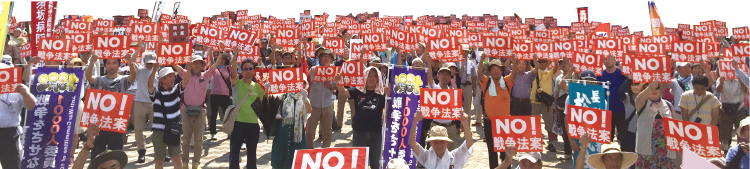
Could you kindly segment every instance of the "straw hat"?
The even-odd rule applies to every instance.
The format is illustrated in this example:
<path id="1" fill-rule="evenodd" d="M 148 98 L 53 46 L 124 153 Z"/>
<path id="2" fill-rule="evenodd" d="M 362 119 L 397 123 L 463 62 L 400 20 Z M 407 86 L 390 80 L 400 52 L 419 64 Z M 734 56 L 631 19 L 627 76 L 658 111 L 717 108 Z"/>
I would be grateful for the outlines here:
<path id="1" fill-rule="evenodd" d="M 621 167 L 624 169 L 629 167 L 635 163 L 637 159 L 637 154 L 632 152 L 621 152 L 619 146 L 616 146 L 612 144 L 603 144 L 601 150 L 602 148 L 602 153 L 594 154 L 590 155 L 587 160 L 589 165 L 595 168 L 599 168 L 603 169 L 606 166 L 602 163 L 601 158 L 606 154 L 621 154 L 622 156 L 622 163 Z"/>
<path id="2" fill-rule="evenodd" d="M 426 140 L 426 141 L 441 140 L 450 142 L 454 142 L 448 137 L 447 129 L 445 127 L 436 125 L 431 128 L 429 132 L 429 136 Z"/>

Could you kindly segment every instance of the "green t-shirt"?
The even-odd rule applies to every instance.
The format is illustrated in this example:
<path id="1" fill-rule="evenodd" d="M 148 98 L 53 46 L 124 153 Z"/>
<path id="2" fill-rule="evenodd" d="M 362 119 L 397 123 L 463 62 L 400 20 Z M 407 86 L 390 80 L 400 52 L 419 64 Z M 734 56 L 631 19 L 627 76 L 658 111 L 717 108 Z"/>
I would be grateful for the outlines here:
<path id="1" fill-rule="evenodd" d="M 247 123 L 258 123 L 258 118 L 256 114 L 252 108 L 251 105 L 259 96 L 262 97 L 264 92 L 260 85 L 254 82 L 251 83 L 255 85 L 252 89 L 255 95 L 249 95 L 242 104 L 239 111 L 236 121 Z M 243 80 L 239 80 L 236 84 L 237 84 L 238 92 L 237 103 L 241 100 L 251 88 L 251 84 L 246 84 Z"/>

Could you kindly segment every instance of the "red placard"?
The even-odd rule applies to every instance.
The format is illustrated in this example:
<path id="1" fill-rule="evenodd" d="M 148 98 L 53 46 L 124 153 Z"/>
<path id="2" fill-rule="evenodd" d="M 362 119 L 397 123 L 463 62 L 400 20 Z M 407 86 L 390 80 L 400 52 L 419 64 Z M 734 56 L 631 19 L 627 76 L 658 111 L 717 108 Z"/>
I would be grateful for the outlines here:
<path id="1" fill-rule="evenodd" d="M 113 31 L 114 27 L 114 20 L 96 19 L 94 22 L 96 26 L 96 30 L 100 32 L 104 32 L 109 33 Z"/>
<path id="2" fill-rule="evenodd" d="M 726 28 L 716 28 L 716 31 L 714 31 L 714 36 L 719 37 L 723 37 L 721 38 L 729 36 L 728 29 Z"/>
<path id="3" fill-rule="evenodd" d="M 361 43 L 351 43 L 350 46 L 350 56 L 349 60 L 359 60 L 360 55 L 362 54 L 361 51 L 364 45 Z M 366 61 L 369 61 L 371 57 L 373 57 L 374 56 L 372 52 L 365 52 L 362 59 Z"/>
<path id="4" fill-rule="evenodd" d="M 513 51 L 513 47 L 511 37 L 488 36 L 483 36 L 481 46 L 485 47 L 484 48 L 485 55 L 489 57 L 509 57 L 512 55 Z"/>
<path id="5" fill-rule="evenodd" d="M 124 35 L 94 35 L 94 42 L 93 46 L 94 54 L 98 55 L 100 59 L 120 59 L 124 57 L 128 52 L 128 48 L 130 44 L 130 41 L 128 37 Z"/>
<path id="6" fill-rule="evenodd" d="M 14 68 L 10 68 L 0 69 L 0 94 L 9 93 L 16 93 L 15 89 L 15 85 L 18 84 L 22 83 L 22 68 L 20 67 L 12 67 Z"/>
<path id="7" fill-rule="evenodd" d="M 492 140 L 494 144 L 493 148 L 495 152 L 505 152 L 506 148 L 514 145 L 517 152 L 543 152 L 543 147 L 541 121 L 541 116 L 494 116 L 490 118 L 492 125 Z"/>
<path id="8" fill-rule="evenodd" d="M 707 53 L 705 43 L 698 42 L 680 41 L 675 41 L 671 53 L 672 58 L 678 62 L 682 62 L 699 63 L 699 61 L 704 60 L 703 55 Z"/>
<path id="9" fill-rule="evenodd" d="M 250 51 L 248 52 L 244 51 L 240 51 L 239 55 L 237 57 L 237 63 L 241 63 L 243 61 L 247 59 L 249 59 L 257 63 L 260 56 L 260 46 L 256 45 L 252 45 L 254 46 L 250 46 Z"/>
<path id="10" fill-rule="evenodd" d="M 316 66 L 315 68 L 315 72 L 313 80 L 315 82 L 326 82 L 333 81 L 335 76 L 338 71 L 339 73 L 339 67 L 335 66 Z"/>
<path id="11" fill-rule="evenodd" d="M 338 85 L 347 86 L 364 86 L 365 84 L 364 66 L 361 62 L 357 61 L 349 61 L 343 63 L 340 69 L 340 74 L 342 78 L 338 83 Z"/>
<path id="12" fill-rule="evenodd" d="M 272 68 L 255 68 L 254 70 L 255 74 L 254 76 L 256 80 L 257 81 L 261 84 L 264 84 L 268 82 L 270 73 L 269 73 Z M 264 90 L 265 92 L 265 87 L 266 86 L 262 85 L 261 86 Z"/>
<path id="13" fill-rule="evenodd" d="M 636 51 L 640 54 L 646 54 L 651 55 L 662 56 L 666 55 L 666 51 L 671 50 L 671 48 L 673 44 L 657 43 L 642 43 L 638 44 L 638 51 Z"/>
<path id="14" fill-rule="evenodd" d="M 370 51 L 378 51 L 387 50 L 386 42 L 386 38 L 387 38 L 384 34 L 380 33 L 372 33 L 368 34 L 362 34 L 363 43 L 366 48 Z"/>
<path id="15" fill-rule="evenodd" d="M 482 33 L 475 33 L 471 32 L 473 33 L 468 33 L 468 43 L 470 46 L 477 47 L 483 47 L 484 41 L 485 40 L 482 36 Z"/>
<path id="16" fill-rule="evenodd" d="M 337 147 L 335 148 L 302 149 L 294 151 L 293 169 L 321 168 L 325 168 L 327 166 L 336 166 L 334 168 L 368 169 L 368 151 L 381 151 L 379 150 L 371 150 L 367 147 Z"/>
<path id="17" fill-rule="evenodd" d="M 344 54 L 345 46 L 345 40 L 343 39 L 324 39 L 324 41 L 323 46 L 328 49 L 332 50 L 334 53 L 339 54 Z"/>
<path id="18" fill-rule="evenodd" d="M 337 37 L 338 32 L 337 31 L 336 27 L 325 27 L 323 28 L 322 29 L 322 36 L 328 38 L 333 38 Z"/>
<path id="19" fill-rule="evenodd" d="M 684 147 L 703 157 L 721 157 L 722 155 L 720 147 L 720 144 L 717 127 L 693 122 L 677 120 L 670 118 L 663 118 L 664 121 L 665 137 L 667 149 L 680 152 Z"/>
<path id="20" fill-rule="evenodd" d="M 441 29 L 437 29 L 431 28 L 427 26 L 422 26 L 418 29 L 420 30 L 419 32 L 420 34 L 425 36 L 429 38 L 430 39 L 436 39 L 444 36 L 442 36 L 443 33 Z"/>
<path id="21" fill-rule="evenodd" d="M 642 57 L 632 57 L 632 63 L 631 67 L 632 72 L 632 76 L 634 83 L 649 83 L 655 80 L 659 80 L 659 83 L 671 83 L 671 76 L 670 72 L 671 66 L 670 59 L 666 57 L 662 56 L 653 57 L 647 56 Z"/>
<path id="22" fill-rule="evenodd" d="M 174 24 L 170 24 L 166 25 L 162 24 L 167 30 L 167 35 L 168 39 L 167 40 L 168 42 L 177 43 L 185 43 L 190 42 L 190 27 L 188 23 L 178 23 Z M 165 29 L 160 29 L 163 30 Z"/>
<path id="23" fill-rule="evenodd" d="M 731 45 L 730 48 L 732 56 L 737 57 L 750 57 L 750 44 L 746 43 L 743 43 L 739 44 Z"/>
<path id="24" fill-rule="evenodd" d="M 149 13 L 148 15 L 148 9 L 138 9 L 138 16 L 141 17 L 148 17 Z"/>
<path id="25" fill-rule="evenodd" d="M 88 48 L 92 47 L 91 37 L 91 33 L 68 33 L 64 35 L 65 39 L 69 39 L 71 43 L 71 52 L 85 52 L 89 49 Z"/>
<path id="26" fill-rule="evenodd" d="M 623 54 L 622 39 L 612 38 L 602 38 L 600 39 L 594 39 L 594 43 L 596 44 L 594 48 L 595 53 L 598 54 L 607 56 L 609 55 L 613 55 L 617 57 L 622 57 Z"/>
<path id="27" fill-rule="evenodd" d="M 190 63 L 192 55 L 193 55 L 192 44 L 188 43 L 159 43 L 158 46 L 159 49 L 157 62 L 160 66 L 175 65 L 180 65 Z"/>
<path id="28" fill-rule="evenodd" d="M 533 60 L 533 55 L 534 50 L 533 43 L 526 43 L 516 42 L 518 43 L 513 43 L 513 53 L 516 54 L 517 59 L 522 60 Z"/>
<path id="29" fill-rule="evenodd" d="M 305 86 L 303 82 L 303 77 L 304 75 L 301 68 L 286 68 L 284 69 L 275 69 L 270 71 L 270 86 L 268 91 L 270 95 L 271 94 L 291 93 L 298 92 L 305 89 Z"/>
<path id="30" fill-rule="evenodd" d="M 694 25 L 694 29 L 695 33 L 694 32 L 695 37 L 713 37 L 714 30 L 712 25 Z"/>
<path id="31" fill-rule="evenodd" d="M 90 22 L 76 21 L 66 20 L 65 23 L 65 28 L 67 33 L 80 33 L 91 32 L 92 28 L 92 23 Z"/>
<path id="32" fill-rule="evenodd" d="M 121 133 L 127 133 L 127 123 L 130 115 L 130 111 L 133 100 L 133 95 L 96 89 L 88 89 L 86 92 L 86 103 L 82 113 L 80 125 L 82 127 L 87 127 L 91 124 L 97 124 L 100 130 Z"/>
<path id="33" fill-rule="evenodd" d="M 28 43 L 24 45 L 21 48 L 20 53 L 21 57 L 30 57 L 32 54 L 31 43 Z"/>
<path id="34" fill-rule="evenodd" d="M 705 43 L 704 41 L 707 53 L 708 54 L 704 54 L 704 57 L 707 58 L 718 58 L 720 55 L 720 50 L 719 43 L 713 42 L 709 43 Z M 724 48 L 727 49 L 729 48 Z"/>
<path id="35" fill-rule="evenodd" d="M 390 31 L 390 38 L 388 38 L 390 41 L 391 46 L 394 46 L 403 50 L 411 50 L 419 48 L 415 46 L 418 44 L 416 43 L 415 34 L 413 34 L 395 29 L 388 29 L 385 32 L 387 36 Z"/>
<path id="36" fill-rule="evenodd" d="M 570 60 L 572 64 L 575 68 L 575 72 L 578 73 L 582 72 L 584 70 L 590 70 L 594 71 L 597 76 L 602 76 L 603 64 L 602 59 L 605 59 L 605 56 L 601 55 L 588 53 L 578 52 L 573 52 L 573 54 L 575 54 L 574 58 Z"/>
<path id="37" fill-rule="evenodd" d="M 71 57 L 70 54 L 71 48 L 72 48 L 70 44 L 71 40 L 66 39 L 50 38 L 39 38 L 39 43 L 37 43 L 38 55 L 42 60 L 49 61 L 67 61 Z"/>
<path id="38" fill-rule="evenodd" d="M 298 29 L 288 28 L 277 28 L 275 32 L 276 38 L 274 39 L 275 41 L 274 43 L 277 45 L 287 47 L 292 47 L 299 43 L 299 36 Z"/>
<path id="39" fill-rule="evenodd" d="M 612 115 L 611 111 L 599 109 L 585 107 L 572 105 L 567 105 L 567 112 L 569 112 L 567 118 L 567 124 L 568 134 L 571 138 L 575 138 L 580 139 L 581 136 L 587 133 L 592 141 L 605 144 L 611 144 L 611 125 Z"/>
<path id="40" fill-rule="evenodd" d="M 749 30 L 747 26 L 743 27 L 739 27 L 735 28 L 732 29 L 732 34 L 736 39 L 741 40 L 745 40 L 750 39 L 750 28 Z"/>
<path id="41" fill-rule="evenodd" d="M 429 53 L 434 59 L 444 61 L 450 62 L 454 62 L 461 61 L 462 57 L 458 41 L 455 37 L 449 37 L 445 38 L 430 38 L 428 42 Z"/>
<path id="42" fill-rule="evenodd" d="M 718 60 L 720 76 L 724 77 L 727 79 L 737 79 L 737 77 L 735 74 L 735 70 L 731 65 L 732 60 L 720 60 L 719 62 Z M 748 69 L 747 68 L 746 64 L 738 64 L 738 65 L 743 72 L 747 72 Z"/>
<path id="43" fill-rule="evenodd" d="M 551 43 L 533 43 L 533 47 L 534 55 L 535 53 L 538 57 L 538 59 L 542 59 L 553 60 L 558 59 L 560 58 L 555 58 L 554 55 L 553 44 Z"/>
<path id="44" fill-rule="evenodd" d="M 452 120 L 460 120 L 462 113 L 462 106 L 461 102 L 462 98 L 462 93 L 461 89 L 437 89 L 421 88 L 420 91 L 420 109 L 424 118 L 427 119 Z"/>
<path id="45" fill-rule="evenodd" d="M 213 27 L 203 24 L 197 24 L 194 31 L 193 37 L 194 42 L 197 43 L 212 47 L 218 47 L 218 42 L 223 41 L 222 36 L 223 32 L 221 29 Z"/>
<path id="46" fill-rule="evenodd" d="M 238 47 L 241 51 L 250 53 L 253 52 L 253 46 L 258 38 L 259 35 L 258 35 L 256 31 L 242 30 L 241 29 L 231 28 L 224 42 L 226 48 L 233 48 Z"/>
<path id="47" fill-rule="evenodd" d="M 130 40 L 133 41 L 138 41 L 138 39 L 143 39 L 144 42 L 158 42 L 158 30 L 157 23 L 136 23 L 131 26 Z"/>
<path id="48" fill-rule="evenodd" d="M 556 58 L 572 58 L 574 53 L 574 52 L 578 52 L 578 50 L 577 46 L 573 40 L 565 40 L 567 41 L 562 41 L 554 42 L 553 45 L 553 49 L 555 57 Z"/>

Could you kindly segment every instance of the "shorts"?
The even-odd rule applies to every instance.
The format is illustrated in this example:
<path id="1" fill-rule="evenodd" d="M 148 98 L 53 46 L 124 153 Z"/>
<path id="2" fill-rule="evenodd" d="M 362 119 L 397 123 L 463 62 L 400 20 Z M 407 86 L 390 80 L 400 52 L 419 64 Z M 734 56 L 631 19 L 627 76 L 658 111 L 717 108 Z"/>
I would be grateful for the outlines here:
<path id="1" fill-rule="evenodd" d="M 165 159 L 169 154 L 169 157 L 173 157 L 181 154 L 181 149 L 180 145 L 174 146 L 170 146 L 166 144 L 162 141 L 163 139 L 163 131 L 153 131 L 152 135 L 155 158 L 156 159 Z"/>

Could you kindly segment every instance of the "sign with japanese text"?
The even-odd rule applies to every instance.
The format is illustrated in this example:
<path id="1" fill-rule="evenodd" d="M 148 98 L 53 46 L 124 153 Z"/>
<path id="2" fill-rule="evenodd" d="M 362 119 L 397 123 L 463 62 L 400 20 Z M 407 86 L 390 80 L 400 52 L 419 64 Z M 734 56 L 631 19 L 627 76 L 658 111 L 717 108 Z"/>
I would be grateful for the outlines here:
<path id="1" fill-rule="evenodd" d="M 315 72 L 313 78 L 313 82 L 324 82 L 333 81 L 336 74 L 337 73 L 339 72 L 339 67 L 337 66 L 316 66 L 315 68 Z"/>
<path id="2" fill-rule="evenodd" d="M 350 39 L 350 47 L 349 60 L 360 60 L 360 55 L 362 55 L 362 59 L 366 61 L 369 61 L 371 57 L 374 57 L 374 54 L 371 52 L 365 52 L 364 55 L 361 51 L 363 50 L 364 44 L 362 44 L 362 39 Z"/>
<path id="3" fill-rule="evenodd" d="M 188 43 L 158 43 L 158 53 L 157 63 L 161 66 L 175 65 L 179 65 L 186 64 L 191 62 L 191 58 L 193 54 L 192 44 Z"/>
<path id="4" fill-rule="evenodd" d="M 222 38 L 223 32 L 221 29 L 213 27 L 203 24 L 198 24 L 195 28 L 196 33 L 194 31 L 193 38 L 194 42 L 197 43 L 212 47 L 218 47 L 218 43 L 223 40 Z"/>
<path id="5" fill-rule="evenodd" d="M 719 60 L 718 63 L 720 76 L 724 77 L 727 79 L 737 79 L 737 77 L 735 73 L 736 72 L 735 70 L 731 65 L 732 60 Z M 745 64 L 738 64 L 739 68 L 743 71 L 741 72 L 747 72 L 747 65 Z"/>
<path id="6" fill-rule="evenodd" d="M 699 61 L 706 60 L 702 56 L 707 53 L 705 43 L 700 42 L 680 41 L 675 41 L 673 46 L 673 50 L 671 52 L 672 58 L 677 62 L 683 62 L 698 63 Z"/>
<path id="7" fill-rule="evenodd" d="M 645 54 L 658 56 L 662 56 L 666 55 L 666 52 L 670 50 L 673 44 L 659 43 L 639 43 L 637 53 L 641 54 Z"/>
<path id="8" fill-rule="evenodd" d="M 293 93 L 298 92 L 305 89 L 305 86 L 303 82 L 303 75 L 302 68 L 287 68 L 283 69 L 275 69 L 270 71 L 270 85 L 269 94 Z"/>
<path id="9" fill-rule="evenodd" d="M 732 29 L 732 34 L 736 39 L 741 40 L 745 40 L 750 39 L 750 28 L 749 30 L 747 26 L 743 27 L 739 27 L 735 28 Z"/>
<path id="10" fill-rule="evenodd" d="M 340 74 L 342 78 L 338 83 L 338 85 L 345 86 L 363 86 L 365 85 L 365 81 L 364 66 L 361 62 L 357 61 L 348 61 L 343 63 L 340 69 Z"/>
<path id="11" fill-rule="evenodd" d="M 455 37 L 449 37 L 445 38 L 430 38 L 428 41 L 429 54 L 436 60 L 439 60 L 449 62 L 454 62 L 462 60 L 460 48 L 458 41 Z"/>
<path id="12" fill-rule="evenodd" d="M 534 48 L 533 43 L 525 43 L 519 42 L 517 43 L 513 43 L 513 53 L 516 54 L 517 59 L 520 60 L 533 60 L 534 50 Z"/>
<path id="13" fill-rule="evenodd" d="M 237 63 L 241 63 L 243 61 L 247 59 L 249 59 L 257 63 L 258 63 L 260 56 L 260 46 L 255 45 L 250 47 L 251 51 L 250 52 L 240 51 L 237 57 Z"/>
<path id="14" fill-rule="evenodd" d="M 333 51 L 333 53 L 338 54 L 344 54 L 345 46 L 346 48 L 345 43 L 346 41 L 343 39 L 324 39 L 323 44 L 324 47 Z"/>
<path id="15" fill-rule="evenodd" d="M 568 105 L 572 105 L 600 109 L 607 109 L 607 100 L 605 95 L 606 91 L 602 85 L 592 84 L 584 84 L 573 82 L 568 82 L 569 92 Z"/>
<path id="16" fill-rule="evenodd" d="M 255 72 L 254 78 L 255 76 L 255 78 L 260 84 L 264 84 L 268 82 L 268 80 L 270 77 L 270 70 L 273 70 L 270 68 L 256 68 L 254 72 Z M 266 90 L 264 86 L 265 85 L 261 85 L 261 86 L 264 90 L 264 91 Z"/>
<path id="17" fill-rule="evenodd" d="M 38 44 L 42 38 L 51 38 L 53 29 L 55 24 L 55 20 L 57 8 L 57 1 L 31 1 L 31 20 L 30 27 L 31 33 L 29 37 L 30 39 L 29 43 L 33 44 L 32 45 L 32 55 L 45 56 L 43 55 L 38 55 Z M 7 6 L 6 3 L 3 3 L 3 12 L 6 12 L 5 7 L 11 8 L 10 1 Z M 0 24 L 1 26 L 6 24 Z"/>
<path id="18" fill-rule="evenodd" d="M 92 48 L 95 55 L 99 56 L 99 59 L 120 59 L 124 57 L 128 52 L 128 48 L 130 44 L 130 39 L 125 35 L 95 35 L 93 41 L 94 43 Z"/>
<path id="19" fill-rule="evenodd" d="M 380 33 L 371 33 L 367 34 L 362 34 L 363 43 L 366 48 L 370 51 L 378 51 L 387 50 L 386 42 L 386 38 L 387 38 L 384 34 Z"/>
<path id="20" fill-rule="evenodd" d="M 227 48 L 233 48 L 238 47 L 241 51 L 246 52 L 253 52 L 253 46 L 258 38 L 259 35 L 254 31 L 244 30 L 233 28 L 231 28 L 228 33 L 228 35 L 224 43 Z"/>
<path id="21" fill-rule="evenodd" d="M 0 94 L 11 93 L 16 93 L 15 89 L 15 85 L 20 84 L 21 84 L 22 80 L 22 68 L 20 67 L 12 67 L 14 68 L 10 68 L 0 69 Z"/>
<path id="22" fill-rule="evenodd" d="M 425 119 L 455 120 L 460 120 L 462 113 L 462 93 L 461 89 L 436 89 L 422 88 L 420 94 L 420 109 Z"/>
<path id="23" fill-rule="evenodd" d="M 731 45 L 730 48 L 732 56 L 737 57 L 750 57 L 750 44 L 746 43 L 743 43 L 739 44 Z"/>
<path id="24" fill-rule="evenodd" d="M 37 97 L 36 107 L 30 110 L 26 119 L 26 125 L 27 129 L 24 136 L 23 151 L 23 155 L 25 159 L 20 161 L 22 168 L 36 169 L 47 168 L 68 168 L 69 162 L 74 160 L 70 158 L 72 144 L 76 144 L 71 140 L 75 136 L 74 132 L 75 128 L 75 121 L 77 114 L 79 103 L 81 91 L 83 87 L 83 70 L 72 68 L 51 68 L 41 67 L 36 69 L 34 78 L 29 88 L 32 95 Z"/>
<path id="25" fill-rule="evenodd" d="M 539 59 L 555 60 L 560 58 L 554 58 L 554 54 L 553 43 L 533 43 L 533 54 L 536 54 Z"/>
<path id="26" fill-rule="evenodd" d="M 660 84 L 661 83 L 671 83 L 671 75 L 670 77 L 671 66 L 670 59 L 666 57 L 659 56 L 657 57 L 643 56 L 641 57 L 635 57 L 631 58 L 633 62 L 631 68 L 632 72 L 632 76 L 634 83 L 649 83 L 654 80 L 658 80 Z"/>
<path id="27" fill-rule="evenodd" d="M 609 55 L 613 55 L 617 57 L 621 57 L 623 54 L 622 39 L 612 38 L 603 38 L 599 39 L 594 39 L 594 43 L 596 44 L 594 50 L 596 54 L 607 56 Z"/>
<path id="28" fill-rule="evenodd" d="M 663 118 L 664 122 L 665 138 L 668 151 L 669 150 L 680 152 L 683 148 L 694 152 L 702 157 L 722 157 L 720 146 L 718 127 L 687 121 L 683 121 L 670 118 Z"/>
<path id="29" fill-rule="evenodd" d="M 280 29 L 276 29 L 275 34 L 276 38 L 274 40 L 276 45 L 283 46 L 294 46 L 298 44 L 300 42 L 299 37 L 298 29 L 288 28 L 278 28 Z"/>
<path id="30" fill-rule="evenodd" d="M 415 169 L 417 164 L 416 157 L 411 150 L 411 146 L 408 143 L 408 139 L 412 125 L 417 125 L 416 135 L 416 139 L 419 140 L 421 135 L 421 122 L 413 123 L 414 117 L 419 107 L 420 93 L 420 89 L 426 85 L 426 72 L 413 69 L 399 68 L 394 68 L 390 76 L 392 80 L 390 85 L 395 87 L 390 92 L 391 99 L 387 111 L 387 119 L 385 125 L 385 141 L 383 147 L 382 153 L 384 161 L 386 162 L 393 158 L 397 158 L 405 160 L 411 169 Z"/>
<path id="31" fill-rule="evenodd" d="M 130 35 L 130 40 L 133 41 L 137 41 L 141 39 L 145 42 L 158 42 L 159 37 L 157 23 L 137 23 L 132 25 L 132 29 Z"/>
<path id="32" fill-rule="evenodd" d="M 71 56 L 71 40 L 67 39 L 49 38 L 40 38 L 38 44 L 37 42 L 38 55 L 42 60 L 49 61 L 67 61 Z"/>
<path id="33" fill-rule="evenodd" d="M 492 128 L 492 140 L 494 144 L 493 150 L 496 152 L 505 152 L 508 147 L 515 146 L 517 152 L 543 152 L 543 147 L 541 121 L 541 116 L 494 116 L 490 118 L 492 126 L 487 126 Z"/>
<path id="34" fill-rule="evenodd" d="M 713 37 L 714 32 L 713 27 L 712 25 L 694 25 L 694 29 L 693 30 L 695 31 L 694 34 L 695 37 Z"/>
<path id="35" fill-rule="evenodd" d="M 607 144 L 611 143 L 611 132 L 611 120 L 612 116 L 611 111 L 593 108 L 584 107 L 572 105 L 568 105 L 567 108 L 568 115 L 567 116 L 567 124 L 568 134 L 571 138 L 575 138 L 579 139 L 584 134 L 588 134 L 592 141 L 600 143 Z"/>
<path id="36" fill-rule="evenodd" d="M 588 53 L 578 52 L 574 52 L 574 58 L 571 58 L 571 62 L 572 64 L 575 68 L 574 72 L 578 73 L 582 72 L 584 70 L 590 70 L 594 71 L 597 76 L 601 76 L 602 75 L 603 65 L 602 59 L 605 59 L 605 56 L 601 55 Z"/>
<path id="37" fill-rule="evenodd" d="M 513 53 L 513 49 L 511 37 L 488 36 L 484 36 L 481 45 L 484 49 L 485 53 L 486 56 L 491 57 L 510 57 Z"/>
<path id="38" fill-rule="evenodd" d="M 340 168 L 365 169 L 369 168 L 368 162 L 369 156 L 369 147 L 336 147 L 334 148 L 302 149 L 295 150 L 293 163 L 292 166 L 293 169 L 322 168 Z M 380 150 L 371 150 L 375 152 Z"/>
<path id="39" fill-rule="evenodd" d="M 71 43 L 71 52 L 85 52 L 90 48 L 92 47 L 91 34 L 92 33 L 67 33 L 64 35 L 66 39 L 73 40 L 69 43 Z"/>
<path id="40" fill-rule="evenodd" d="M 172 43 L 188 43 L 190 39 L 189 40 L 190 35 L 189 24 L 187 23 L 177 23 L 173 24 L 169 24 L 167 25 L 168 31 L 167 30 L 168 36 L 168 41 Z"/>
<path id="41" fill-rule="evenodd" d="M 127 130 L 127 122 L 130 115 L 130 111 L 134 96 L 129 94 L 113 92 L 102 90 L 89 88 L 86 92 L 86 97 L 85 106 L 83 110 L 80 127 L 87 127 L 91 124 L 97 124 L 102 131 L 107 131 L 121 133 L 125 133 Z"/>
<path id="42" fill-rule="evenodd" d="M 91 22 L 77 21 L 66 20 L 65 23 L 66 34 L 67 33 L 84 33 L 91 32 L 92 28 L 92 24 Z"/>

